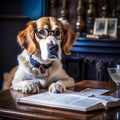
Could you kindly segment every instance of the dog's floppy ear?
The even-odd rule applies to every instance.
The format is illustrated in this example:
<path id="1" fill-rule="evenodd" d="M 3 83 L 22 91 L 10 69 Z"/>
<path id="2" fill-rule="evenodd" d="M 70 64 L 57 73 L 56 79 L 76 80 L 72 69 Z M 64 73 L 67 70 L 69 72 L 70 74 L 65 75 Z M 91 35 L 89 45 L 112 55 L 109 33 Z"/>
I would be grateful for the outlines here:
<path id="1" fill-rule="evenodd" d="M 34 34 L 34 30 L 36 26 L 36 22 L 34 21 L 32 21 L 27 24 L 27 28 L 19 32 L 18 36 L 17 34 L 17 39 L 19 44 L 21 47 L 26 49 L 29 55 L 30 54 L 31 54 L 35 52 L 36 48 Z"/>
<path id="2" fill-rule="evenodd" d="M 57 19 L 60 20 L 62 23 L 65 31 L 64 35 L 65 35 L 62 45 L 62 48 L 63 50 L 66 55 L 71 55 L 70 49 L 75 42 L 76 41 L 76 37 L 77 37 L 75 33 L 73 31 L 70 24 L 66 21 L 68 20 L 64 20 L 60 18 L 61 19 Z"/>

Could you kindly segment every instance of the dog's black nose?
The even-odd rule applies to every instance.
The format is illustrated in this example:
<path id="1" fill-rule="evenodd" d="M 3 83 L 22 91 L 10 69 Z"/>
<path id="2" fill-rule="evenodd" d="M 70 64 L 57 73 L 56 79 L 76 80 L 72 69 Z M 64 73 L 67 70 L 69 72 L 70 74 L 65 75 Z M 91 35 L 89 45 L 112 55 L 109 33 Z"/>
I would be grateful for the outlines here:
<path id="1" fill-rule="evenodd" d="M 51 52 L 57 52 L 58 50 L 58 45 L 51 44 L 49 45 L 48 46 L 48 50 Z"/>
<path id="2" fill-rule="evenodd" d="M 48 54 L 49 52 L 48 57 L 52 59 L 57 59 L 58 58 L 58 54 L 59 46 L 56 44 L 49 44 L 48 47 Z"/>

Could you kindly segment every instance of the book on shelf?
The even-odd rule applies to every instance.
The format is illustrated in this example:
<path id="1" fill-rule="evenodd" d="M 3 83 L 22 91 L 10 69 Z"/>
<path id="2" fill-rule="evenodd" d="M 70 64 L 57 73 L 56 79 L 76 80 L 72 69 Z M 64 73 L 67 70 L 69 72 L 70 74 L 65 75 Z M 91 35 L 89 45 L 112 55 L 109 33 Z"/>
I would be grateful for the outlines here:
<path id="1" fill-rule="evenodd" d="M 78 111 L 87 112 L 100 109 L 106 109 L 106 110 L 112 107 L 115 107 L 120 106 L 120 98 L 116 98 L 111 96 L 102 95 L 107 92 L 109 91 L 105 89 L 96 89 L 88 88 L 79 92 L 67 91 L 63 93 L 56 94 L 54 93 L 44 92 L 37 94 L 20 98 L 18 98 L 17 102 L 19 103 L 31 105 L 43 106 L 55 108 L 60 108 L 68 110 L 73 110 Z"/>
<path id="2" fill-rule="evenodd" d="M 107 35 L 98 35 L 92 34 L 88 34 L 87 33 L 86 38 L 95 39 L 102 39 L 109 38 L 109 36 Z"/>

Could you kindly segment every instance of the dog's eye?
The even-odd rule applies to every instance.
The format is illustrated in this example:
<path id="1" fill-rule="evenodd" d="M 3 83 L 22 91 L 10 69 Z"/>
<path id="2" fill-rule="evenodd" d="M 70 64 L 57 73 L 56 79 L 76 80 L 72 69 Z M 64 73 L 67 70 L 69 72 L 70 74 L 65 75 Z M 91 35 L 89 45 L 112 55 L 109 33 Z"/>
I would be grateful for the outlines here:
<path id="1" fill-rule="evenodd" d="M 44 38 L 48 35 L 48 31 L 44 29 L 41 29 L 39 32 L 39 34 L 42 35 L 40 36 Z"/>
<path id="2" fill-rule="evenodd" d="M 57 36 L 61 35 L 60 34 L 60 29 L 59 31 L 58 29 L 54 31 L 54 35 Z"/>

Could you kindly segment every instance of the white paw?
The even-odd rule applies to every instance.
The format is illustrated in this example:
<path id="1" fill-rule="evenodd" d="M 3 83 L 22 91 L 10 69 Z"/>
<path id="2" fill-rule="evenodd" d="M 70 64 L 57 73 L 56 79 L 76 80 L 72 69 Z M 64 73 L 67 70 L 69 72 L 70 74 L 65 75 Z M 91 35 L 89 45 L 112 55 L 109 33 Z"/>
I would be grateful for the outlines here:
<path id="1" fill-rule="evenodd" d="M 55 82 L 57 83 L 52 83 L 49 87 L 49 92 L 56 93 L 61 93 L 65 91 L 66 91 L 66 89 L 64 85 L 65 84 L 63 84 L 59 82 Z"/>
<path id="2" fill-rule="evenodd" d="M 23 91 L 21 92 L 28 93 L 35 93 L 39 92 L 40 88 L 39 89 L 39 84 L 32 81 L 22 81 L 16 85 L 15 85 L 11 87 L 15 90 Z"/>

